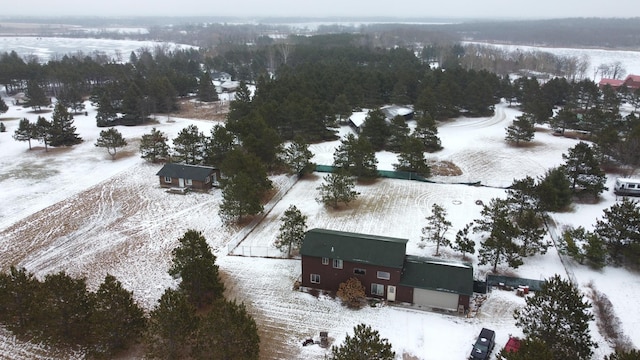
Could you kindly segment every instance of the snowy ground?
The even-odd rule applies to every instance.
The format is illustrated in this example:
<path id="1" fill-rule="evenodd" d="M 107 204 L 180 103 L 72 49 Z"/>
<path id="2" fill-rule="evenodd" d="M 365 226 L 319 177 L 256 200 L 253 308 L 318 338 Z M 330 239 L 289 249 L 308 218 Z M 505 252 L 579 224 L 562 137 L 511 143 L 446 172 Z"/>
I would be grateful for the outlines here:
<path id="1" fill-rule="evenodd" d="M 420 231 L 433 202 L 444 206 L 453 224 L 452 235 L 467 223 L 479 217 L 481 207 L 475 203 L 504 195 L 503 188 L 519 177 L 543 175 L 546 169 L 562 162 L 561 154 L 577 141 L 554 136 L 541 127 L 532 146 L 514 148 L 504 142 L 504 129 L 519 112 L 503 104 L 498 105 L 493 118 L 459 119 L 441 124 L 439 128 L 444 150 L 428 156 L 433 160 L 453 161 L 464 173 L 455 177 L 434 177 L 438 184 L 386 179 L 356 189 L 363 195 L 343 211 L 328 210 L 315 202 L 316 188 L 321 182 L 322 173 L 296 182 L 289 177 L 280 175 L 272 179 L 282 193 L 269 206 L 265 218 L 250 231 L 222 225 L 217 213 L 221 197 L 219 189 L 207 194 L 170 195 L 159 188 L 156 173 L 161 166 L 144 163 L 137 152 L 139 137 L 155 126 L 172 138 L 187 125 L 195 124 L 206 134 L 215 122 L 163 117 L 156 124 L 138 127 L 118 127 L 130 144 L 113 162 L 105 150 L 93 146 L 100 130 L 95 127 L 95 111 L 88 103 L 89 114 L 75 117 L 75 124 L 84 143 L 70 148 L 46 150 L 35 141 L 30 151 L 27 143 L 14 141 L 11 136 L 23 116 L 35 121 L 38 115 L 14 105 L 0 119 L 8 130 L 0 135 L 0 255 L 0 271 L 12 265 L 23 266 L 40 276 L 62 270 L 77 276 L 86 276 L 92 289 L 109 273 L 115 275 L 146 309 L 151 309 L 166 287 L 176 285 L 167 272 L 171 252 L 186 229 L 201 230 L 216 253 L 230 296 L 247 303 L 258 322 L 262 340 L 262 359 L 322 359 L 326 351 L 316 346 L 302 347 L 301 342 L 307 337 L 318 337 L 319 331 L 328 331 L 335 345 L 357 324 L 365 321 L 389 339 L 397 353 L 411 355 L 419 359 L 460 359 L 467 355 L 481 327 L 496 329 L 498 349 L 505 344 L 510 334 L 519 334 L 512 317 L 512 310 L 523 304 L 523 299 L 510 292 L 491 292 L 476 316 L 471 318 L 390 306 L 349 311 L 327 296 L 318 298 L 291 289 L 300 272 L 300 261 L 255 257 L 280 255 L 273 245 L 282 213 L 291 204 L 295 204 L 308 218 L 308 226 L 409 238 L 408 253 L 431 256 L 434 247 L 419 247 Z M 606 269 L 600 272 L 569 263 L 569 268 L 583 288 L 590 281 L 610 298 L 628 336 L 640 347 L 640 319 L 632 301 L 640 296 L 640 281 L 637 275 L 622 269 Z M 67 358 L 37 345 L 22 342 L 0 330 L 0 358 L 26 359 Z M 527 259 L 526 264 L 512 273 L 539 280 L 558 273 L 567 275 L 554 248 L 545 255 Z M 573 212 L 553 215 L 559 225 L 590 225 L 616 200 L 606 192 L 597 205 L 576 205 Z M 330 164 L 336 142 L 312 145 L 318 163 Z M 378 155 L 380 169 L 391 169 L 396 157 L 388 152 Z M 593 335 L 602 345 L 596 352 L 600 358 L 611 350 L 593 325 Z M 476 277 L 483 278 L 487 266 L 475 266 Z M 487 186 L 473 187 L 454 183 L 478 181 Z M 453 252 L 445 250 L 445 257 L 457 258 Z"/>

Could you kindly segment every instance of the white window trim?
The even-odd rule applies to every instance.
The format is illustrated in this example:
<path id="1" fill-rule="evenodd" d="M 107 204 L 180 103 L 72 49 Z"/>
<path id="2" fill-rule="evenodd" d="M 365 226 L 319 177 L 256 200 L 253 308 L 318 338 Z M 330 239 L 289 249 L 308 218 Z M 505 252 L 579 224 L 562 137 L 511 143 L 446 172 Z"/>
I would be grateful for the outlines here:
<path id="1" fill-rule="evenodd" d="M 208 175 L 205 179 L 205 184 L 208 184 L 210 182 L 210 178 Z"/>
<path id="2" fill-rule="evenodd" d="M 375 283 L 372 283 L 371 286 L 371 294 L 375 296 L 384 296 L 384 285 Z M 376 291 L 380 289 L 383 291 L 380 294 L 378 291 Z"/>
<path id="3" fill-rule="evenodd" d="M 318 274 L 310 274 L 310 282 L 313 284 L 320 284 L 320 275 Z M 316 281 L 313 280 L 315 279 Z"/>
<path id="4" fill-rule="evenodd" d="M 343 261 L 340 259 L 333 259 L 333 268 L 338 269 L 343 269 Z"/>
<path id="5" fill-rule="evenodd" d="M 328 265 L 329 263 L 329 258 L 325 257 L 323 257 L 322 260 L 322 265 Z"/>
<path id="6" fill-rule="evenodd" d="M 164 177 L 164 182 L 166 183 L 170 183 L 172 182 L 172 178 L 167 176 Z"/>
<path id="7" fill-rule="evenodd" d="M 185 184 L 189 186 L 192 186 L 193 184 L 193 183 L 192 179 L 185 179 Z"/>
<path id="8" fill-rule="evenodd" d="M 380 279 L 386 280 L 390 280 L 390 273 L 385 271 L 377 271 L 377 278 Z"/>

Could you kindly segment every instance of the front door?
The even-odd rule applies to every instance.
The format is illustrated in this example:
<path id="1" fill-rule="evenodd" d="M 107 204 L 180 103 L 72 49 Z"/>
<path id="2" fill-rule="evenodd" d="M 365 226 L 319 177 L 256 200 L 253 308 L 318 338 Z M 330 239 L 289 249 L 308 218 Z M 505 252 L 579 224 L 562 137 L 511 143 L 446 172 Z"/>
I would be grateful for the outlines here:
<path id="1" fill-rule="evenodd" d="M 396 286 L 388 285 L 387 290 L 387 300 L 390 301 L 395 301 L 396 297 Z"/>
<path id="2" fill-rule="evenodd" d="M 179 187 L 182 188 L 186 185 L 185 184 L 184 178 L 179 178 Z"/>

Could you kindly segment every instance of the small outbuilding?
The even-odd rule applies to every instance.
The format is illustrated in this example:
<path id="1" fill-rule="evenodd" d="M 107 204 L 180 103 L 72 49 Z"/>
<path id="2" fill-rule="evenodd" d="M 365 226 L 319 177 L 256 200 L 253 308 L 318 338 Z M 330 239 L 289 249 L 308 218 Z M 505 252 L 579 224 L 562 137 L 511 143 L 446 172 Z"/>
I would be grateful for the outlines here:
<path id="1" fill-rule="evenodd" d="M 220 177 L 220 172 L 218 168 L 196 165 L 192 165 L 176 163 L 166 163 L 163 167 L 157 174 L 159 178 L 160 186 L 164 188 L 174 188 L 184 190 L 191 190 L 204 192 L 208 191 L 213 187 L 218 185 L 218 180 Z"/>

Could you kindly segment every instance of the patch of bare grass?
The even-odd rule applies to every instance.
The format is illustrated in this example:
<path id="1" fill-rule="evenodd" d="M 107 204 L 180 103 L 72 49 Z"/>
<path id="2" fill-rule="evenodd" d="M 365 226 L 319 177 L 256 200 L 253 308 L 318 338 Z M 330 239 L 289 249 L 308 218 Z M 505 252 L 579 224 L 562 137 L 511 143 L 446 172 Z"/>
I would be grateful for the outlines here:
<path id="1" fill-rule="evenodd" d="M 623 333 L 621 320 L 615 313 L 613 305 L 606 295 L 595 289 L 594 285 L 591 281 L 587 286 L 591 291 L 588 295 L 592 302 L 595 315 L 596 315 L 596 323 L 602 335 L 610 341 L 615 349 L 624 350 L 633 349 L 633 345 L 628 337 Z"/>
<path id="2" fill-rule="evenodd" d="M 432 175 L 439 176 L 459 176 L 463 174 L 462 170 L 456 165 L 452 162 L 448 161 L 437 161 L 439 162 L 434 162 L 430 164 L 431 170 Z"/>

